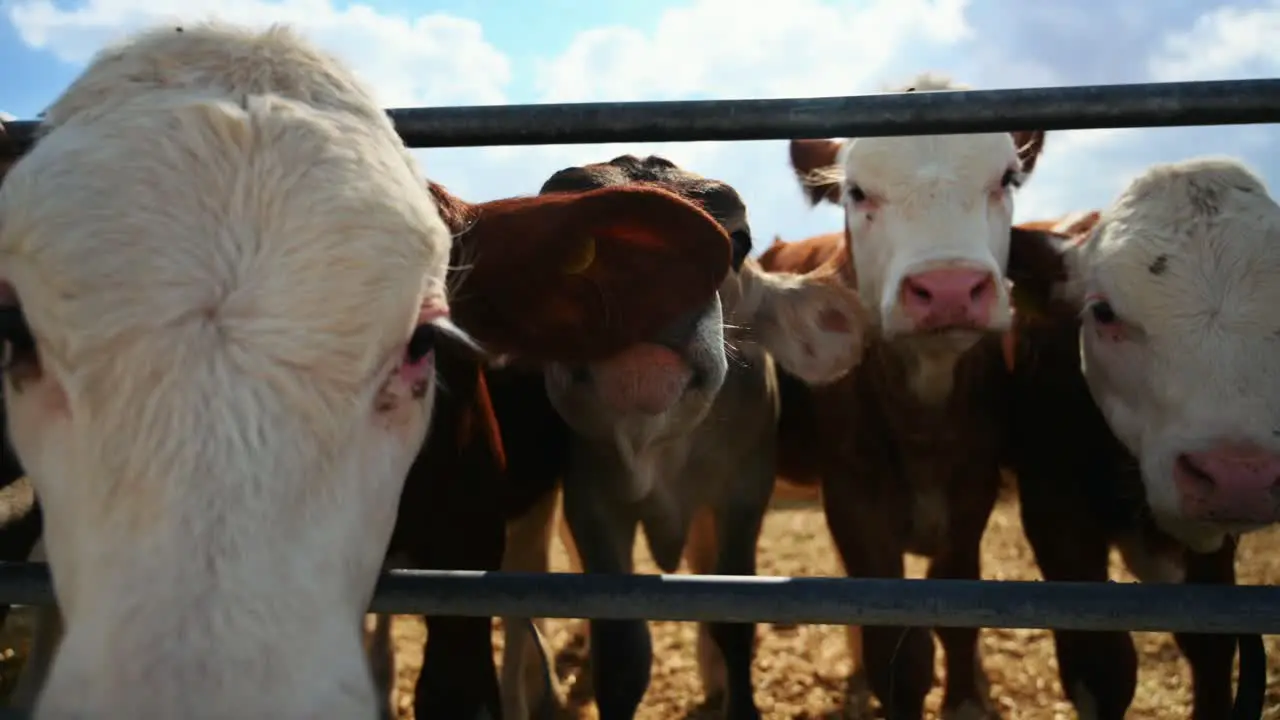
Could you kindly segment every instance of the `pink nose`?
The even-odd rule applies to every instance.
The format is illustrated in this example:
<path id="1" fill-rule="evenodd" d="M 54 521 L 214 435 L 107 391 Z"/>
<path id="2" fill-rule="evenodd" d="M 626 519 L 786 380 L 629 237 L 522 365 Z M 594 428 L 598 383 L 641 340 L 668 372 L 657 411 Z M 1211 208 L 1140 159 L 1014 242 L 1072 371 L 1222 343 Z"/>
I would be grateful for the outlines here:
<path id="1" fill-rule="evenodd" d="M 990 271 L 967 268 L 948 268 L 927 271 L 909 275 L 903 279 L 900 291 L 900 302 L 905 315 L 921 330 L 933 330 L 954 327 L 980 328 L 987 324 L 996 298 L 996 284 L 994 275 Z"/>
<path id="2" fill-rule="evenodd" d="M 1183 513 L 1189 518 L 1201 520 L 1255 524 L 1269 524 L 1280 520 L 1280 454 L 1263 450 L 1257 447 L 1223 443 L 1206 451 L 1179 455 L 1175 464 L 1174 477 Z"/>
<path id="3" fill-rule="evenodd" d="M 670 408 L 683 394 L 692 379 L 692 370 L 687 362 L 677 353 L 663 346 L 643 343 L 627 349 L 609 359 L 596 364 L 592 371 L 598 392 L 604 401 L 615 410 L 650 415 L 657 415 Z"/>

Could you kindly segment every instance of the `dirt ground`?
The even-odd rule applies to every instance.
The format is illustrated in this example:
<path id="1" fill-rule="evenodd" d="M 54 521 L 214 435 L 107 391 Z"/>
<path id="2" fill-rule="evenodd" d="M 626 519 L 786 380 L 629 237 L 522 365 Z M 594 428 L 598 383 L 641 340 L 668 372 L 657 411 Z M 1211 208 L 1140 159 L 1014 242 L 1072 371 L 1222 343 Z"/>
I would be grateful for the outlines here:
<path id="1" fill-rule="evenodd" d="M 765 718 L 772 720 L 858 720 L 875 717 L 863 683 L 854 680 L 855 691 L 846 701 L 852 667 L 842 626 L 775 627 L 762 623 L 755 665 L 756 700 Z M 992 697 L 1005 720 L 1065 720 L 1076 717 L 1060 688 L 1051 640 L 1047 631 L 988 629 L 981 633 L 981 650 Z M 640 720 L 700 720 L 714 716 L 699 709 L 703 698 L 695 659 L 696 627 L 693 623 L 653 622 L 654 660 L 651 685 L 636 717 Z M 759 574 L 785 576 L 838 576 L 842 574 L 819 507 L 776 508 L 768 514 L 759 546 Z M 1190 674 L 1170 635 L 1162 633 L 1136 633 L 1141 663 L 1137 696 L 1126 720 L 1180 720 L 1190 717 Z M 1023 536 L 1015 498 L 1003 499 L 990 521 L 983 543 L 984 578 L 995 580 L 1042 580 Z M 585 621 L 551 620 L 547 622 L 548 638 L 556 650 L 559 682 L 569 696 L 569 719 L 594 720 L 597 716 L 583 670 Z M 398 691 L 395 700 L 399 720 L 413 719 L 412 693 L 420 665 L 424 626 L 416 617 L 396 617 L 393 630 L 397 645 Z M 1246 537 L 1237 564 L 1241 584 L 1279 584 L 1280 576 L 1280 528 Z M 1266 719 L 1280 720 L 1280 636 L 1266 638 L 1269 663 Z M 942 653 L 938 644 L 935 688 L 929 698 L 928 720 L 935 720 L 941 699 Z M 657 573 L 642 539 L 638 538 L 634 557 L 641 572 Z M 569 571 L 568 558 L 557 540 L 553 549 L 553 571 Z M 1134 581 L 1113 552 L 1111 577 L 1119 581 Z M 926 565 L 924 560 L 908 555 L 908 576 L 922 578 Z M 495 646 L 499 653 L 503 636 L 495 631 Z"/>
<path id="2" fill-rule="evenodd" d="M 763 623 L 755 665 L 756 699 L 766 719 L 818 720 L 875 718 L 862 682 L 848 680 L 852 667 L 841 626 L 776 627 Z M 982 654 L 992 696 L 1005 720 L 1064 720 L 1075 717 L 1058 682 L 1051 641 L 1046 630 L 982 630 Z M 641 720 L 692 720 L 713 717 L 699 707 L 703 699 L 695 659 L 695 627 L 692 623 L 654 622 L 653 627 L 655 656 L 651 686 L 637 716 Z M 759 547 L 759 573 L 767 575 L 794 576 L 839 576 L 839 565 L 818 507 L 791 506 L 770 511 Z M 1190 715 L 1190 676 L 1169 634 L 1140 632 L 1137 637 L 1141 661 L 1138 694 L 1127 720 L 1184 719 Z M 1007 499 L 996 509 L 984 538 L 984 572 L 987 580 L 1040 580 L 1021 530 L 1015 499 Z M 585 622 L 574 620 L 552 620 L 547 623 L 548 636 L 556 651 L 560 686 L 569 696 L 568 718 L 587 720 L 597 716 L 583 668 Z M 424 625 L 415 617 L 396 617 L 393 627 L 397 648 L 397 692 L 395 700 L 399 720 L 412 720 L 412 689 L 420 667 Z M 1280 528 L 1246 537 L 1237 562 L 1241 583 L 1280 584 Z M 16 612 L 0 640 L 0 696 L 8 693 L 27 648 L 25 612 Z M 1264 718 L 1280 720 L 1280 637 L 1267 638 L 1269 662 L 1267 710 Z M 929 698 L 929 719 L 934 720 L 941 699 L 942 655 L 939 645 L 936 686 Z M 640 538 L 636 547 L 637 566 L 643 572 L 657 572 Z M 553 570 L 568 571 L 568 558 L 557 540 L 553 550 Z M 921 559 L 908 556 L 908 575 L 921 578 L 925 565 Z M 1133 581 L 1113 554 L 1113 579 Z M 495 631 L 495 648 L 500 654 L 502 635 Z"/>

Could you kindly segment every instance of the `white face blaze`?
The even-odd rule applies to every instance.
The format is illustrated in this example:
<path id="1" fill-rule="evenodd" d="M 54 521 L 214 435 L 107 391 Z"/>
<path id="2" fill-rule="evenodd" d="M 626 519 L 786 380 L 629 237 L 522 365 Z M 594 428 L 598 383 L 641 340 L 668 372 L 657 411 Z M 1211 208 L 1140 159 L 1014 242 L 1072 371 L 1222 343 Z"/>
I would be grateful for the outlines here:
<path id="1" fill-rule="evenodd" d="M 1256 175 L 1234 160 L 1204 158 L 1150 168 L 1126 189 L 1085 242 L 1069 251 L 1070 296 L 1083 307 L 1082 364 L 1092 394 L 1115 434 L 1139 460 L 1149 504 L 1160 526 L 1194 548 L 1207 551 L 1220 545 L 1224 534 L 1262 527 L 1280 519 L 1280 210 Z"/>
<path id="2" fill-rule="evenodd" d="M 1011 318 L 1009 299 L 1003 275 L 1007 259 L 1013 207 L 1012 188 L 1022 178 L 1012 135 L 1002 133 L 958 136 L 860 138 L 847 141 L 840 155 L 842 201 L 859 291 L 865 303 L 877 313 L 885 337 L 958 330 L 966 345 L 977 339 L 977 331 L 1007 329 Z"/>
<path id="3" fill-rule="evenodd" d="M 1012 314 L 1006 271 L 1015 191 L 1032 172 L 1045 143 L 1044 131 L 1020 131 L 1015 133 L 857 138 L 844 140 L 791 140 L 791 165 L 812 203 L 827 201 L 843 208 L 852 280 L 881 338 L 890 341 L 906 362 L 909 388 L 916 399 L 935 405 L 949 398 L 957 360 L 984 336 L 1009 330 Z M 965 91 L 969 87 L 926 72 L 895 92 Z"/>
<path id="4" fill-rule="evenodd" d="M 188 27 L 145 34 L 100 56 L 48 113 L 51 132 L 11 171 L 0 189 L 0 306 L 12 347 L 19 306 L 35 346 L 7 369 L 4 388 L 13 443 L 44 505 L 44 538 L 67 631 L 37 709 L 36 718 L 375 717 L 375 695 L 360 645 L 361 622 L 393 525 L 402 483 L 427 429 L 434 393 L 432 355 L 406 356 L 407 340 L 441 313 L 450 239 L 414 163 L 378 106 L 346 69 L 282 29 L 258 33 L 218 27 Z"/>

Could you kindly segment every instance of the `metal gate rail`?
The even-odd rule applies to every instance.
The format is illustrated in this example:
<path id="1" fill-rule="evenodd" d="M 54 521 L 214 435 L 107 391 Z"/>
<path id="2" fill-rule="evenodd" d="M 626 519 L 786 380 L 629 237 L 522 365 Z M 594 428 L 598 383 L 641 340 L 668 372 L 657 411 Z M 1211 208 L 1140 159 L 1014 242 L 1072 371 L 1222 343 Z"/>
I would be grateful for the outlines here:
<path id="1" fill-rule="evenodd" d="M 897 93 L 821 98 L 543 104 L 388 109 L 407 145 L 416 148 L 638 142 L 717 141 L 964 133 L 1040 129 L 1045 130 L 1247 124 L 1280 122 L 1280 79 L 1259 79 L 911 93 Z M 32 140 L 37 124 L 32 120 L 5 123 L 6 130 L 22 150 Z"/>
<path id="2" fill-rule="evenodd" d="M 695 575 L 606 575 L 394 570 L 381 575 L 370 609 L 376 612 L 429 615 L 672 620 L 962 627 L 1047 628 L 1077 630 L 1152 631 L 1280 634 L 1280 587 L 991 581 L 701 576 Z M 47 565 L 40 563 L 0 563 L 0 598 L 18 605 L 53 605 Z"/>

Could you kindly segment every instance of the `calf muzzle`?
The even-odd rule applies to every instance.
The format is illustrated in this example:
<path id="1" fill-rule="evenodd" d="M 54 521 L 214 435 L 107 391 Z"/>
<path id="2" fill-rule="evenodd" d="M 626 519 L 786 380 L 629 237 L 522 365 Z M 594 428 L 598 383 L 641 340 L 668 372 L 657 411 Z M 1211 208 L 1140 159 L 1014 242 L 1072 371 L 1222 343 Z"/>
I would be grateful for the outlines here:
<path id="1" fill-rule="evenodd" d="M 1180 454 L 1175 462 L 1174 479 L 1182 512 L 1190 519 L 1227 523 L 1268 524 L 1280 521 L 1280 454 L 1249 445 L 1223 443 L 1204 451 Z"/>

